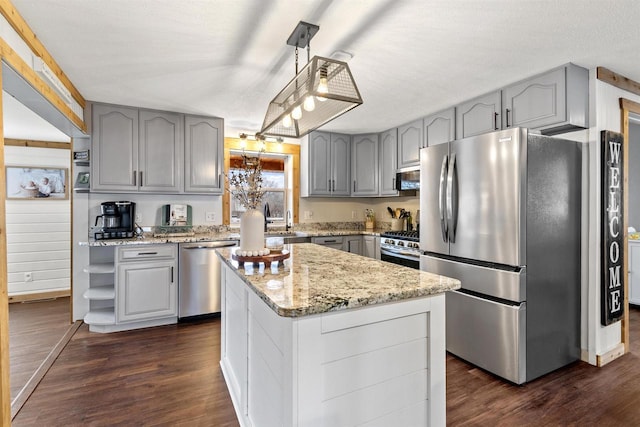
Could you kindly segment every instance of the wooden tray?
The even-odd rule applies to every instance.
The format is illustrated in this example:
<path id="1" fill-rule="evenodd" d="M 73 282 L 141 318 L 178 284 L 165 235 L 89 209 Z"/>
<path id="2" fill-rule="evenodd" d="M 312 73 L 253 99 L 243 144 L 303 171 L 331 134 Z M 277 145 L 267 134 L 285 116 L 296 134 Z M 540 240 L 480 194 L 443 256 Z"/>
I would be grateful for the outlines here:
<path id="1" fill-rule="evenodd" d="M 263 262 L 267 268 L 270 267 L 272 262 L 279 261 L 286 259 L 290 257 L 290 252 L 287 250 L 283 250 L 276 253 L 271 253 L 267 255 L 257 256 L 241 256 L 236 254 L 232 254 L 232 259 L 237 261 L 240 263 L 250 262 L 251 263 L 258 263 Z"/>

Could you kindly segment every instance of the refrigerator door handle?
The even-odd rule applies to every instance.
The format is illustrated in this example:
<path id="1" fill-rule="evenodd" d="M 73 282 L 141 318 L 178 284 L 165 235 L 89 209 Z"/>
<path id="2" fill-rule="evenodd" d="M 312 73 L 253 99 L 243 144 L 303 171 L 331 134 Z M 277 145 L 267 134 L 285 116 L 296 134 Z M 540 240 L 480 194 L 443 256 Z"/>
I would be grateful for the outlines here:
<path id="1" fill-rule="evenodd" d="M 447 174 L 446 202 L 447 218 L 448 225 L 447 226 L 449 242 L 451 243 L 455 243 L 455 237 L 458 212 L 458 191 L 457 187 L 458 185 L 456 167 L 456 154 L 452 153 L 450 156 Z"/>
<path id="2" fill-rule="evenodd" d="M 443 158 L 440 175 L 439 190 L 439 214 L 442 236 L 443 241 L 446 243 L 448 230 L 447 229 L 447 222 L 445 218 L 446 200 L 445 201 L 446 193 L 446 181 L 447 173 L 448 157 L 446 154 Z"/>

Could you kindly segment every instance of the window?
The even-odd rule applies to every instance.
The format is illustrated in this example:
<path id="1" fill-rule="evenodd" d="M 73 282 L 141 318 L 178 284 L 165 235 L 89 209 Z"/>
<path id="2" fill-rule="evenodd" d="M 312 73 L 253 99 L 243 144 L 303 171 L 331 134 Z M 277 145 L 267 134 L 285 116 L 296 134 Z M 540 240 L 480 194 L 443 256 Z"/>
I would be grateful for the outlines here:
<path id="1" fill-rule="evenodd" d="M 288 208 L 287 197 L 287 155 L 266 154 L 264 153 L 260 155 L 263 181 L 262 186 L 264 191 L 263 200 L 263 210 L 268 204 L 268 210 L 269 214 L 266 219 L 271 223 L 284 225 Z M 231 224 L 238 224 L 240 221 L 240 216 L 246 209 L 231 197 L 230 204 L 230 220 Z M 230 160 L 229 173 L 239 171 L 242 163 L 241 153 L 232 151 L 230 154 Z"/>

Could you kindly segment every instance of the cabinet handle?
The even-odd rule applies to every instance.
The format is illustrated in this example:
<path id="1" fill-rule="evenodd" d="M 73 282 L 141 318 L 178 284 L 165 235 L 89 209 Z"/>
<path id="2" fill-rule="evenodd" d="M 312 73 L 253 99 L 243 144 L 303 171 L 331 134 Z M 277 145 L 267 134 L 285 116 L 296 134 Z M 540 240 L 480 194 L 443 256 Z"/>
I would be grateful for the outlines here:
<path id="1" fill-rule="evenodd" d="M 353 191 L 356 192 L 356 182 L 354 179 L 353 184 Z"/>
<path id="2" fill-rule="evenodd" d="M 394 178 L 396 177 L 392 178 L 392 187 L 395 191 L 396 187 L 396 178 Z"/>
<path id="3" fill-rule="evenodd" d="M 325 240 L 322 242 L 327 243 L 337 243 L 337 240 L 333 239 L 335 240 Z"/>
<path id="4" fill-rule="evenodd" d="M 140 187 L 144 186 L 143 185 L 143 172 L 141 171 L 140 170 L 139 175 Z"/>
<path id="5" fill-rule="evenodd" d="M 218 188 L 222 188 L 222 180 L 223 182 L 222 174 L 219 174 L 219 184 Z"/>
<path id="6" fill-rule="evenodd" d="M 138 255 L 156 255 L 159 253 L 155 252 L 139 252 Z"/>
<path id="7" fill-rule="evenodd" d="M 510 127 L 509 120 L 509 115 L 510 111 L 507 107 L 506 112 L 506 126 L 507 128 Z"/>
<path id="8" fill-rule="evenodd" d="M 333 184 L 333 189 L 331 190 L 335 192 L 335 180 L 332 180 Z"/>
<path id="9" fill-rule="evenodd" d="M 497 122 L 498 114 L 496 111 L 494 114 L 494 130 L 499 130 L 498 127 L 498 126 Z"/>
<path id="10" fill-rule="evenodd" d="M 134 170 L 133 173 L 133 186 L 137 186 L 137 171 Z"/>
<path id="11" fill-rule="evenodd" d="M 174 283 L 174 268 L 172 265 L 171 270 L 171 283 Z"/>

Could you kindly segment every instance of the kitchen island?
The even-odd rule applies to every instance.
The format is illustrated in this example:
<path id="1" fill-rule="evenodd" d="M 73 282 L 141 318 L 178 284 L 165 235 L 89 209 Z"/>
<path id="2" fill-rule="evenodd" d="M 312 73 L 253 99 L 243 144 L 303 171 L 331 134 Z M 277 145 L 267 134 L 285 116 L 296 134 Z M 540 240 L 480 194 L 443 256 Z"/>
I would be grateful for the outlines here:
<path id="1" fill-rule="evenodd" d="M 221 366 L 241 426 L 315 426 L 360 425 L 375 426 L 404 425 L 445 426 L 445 309 L 444 292 L 461 287 L 459 281 L 313 244 L 284 245 L 291 258 L 266 268 L 264 263 L 240 265 L 233 259 L 236 248 L 217 249 L 222 261 L 222 305 Z"/>

